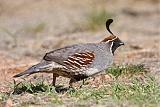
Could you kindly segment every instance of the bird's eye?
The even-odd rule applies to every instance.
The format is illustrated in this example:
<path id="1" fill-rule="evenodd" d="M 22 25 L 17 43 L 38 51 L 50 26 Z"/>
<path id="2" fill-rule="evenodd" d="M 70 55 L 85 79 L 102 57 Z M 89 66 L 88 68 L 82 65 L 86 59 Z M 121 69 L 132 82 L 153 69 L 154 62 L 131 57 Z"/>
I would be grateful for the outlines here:
<path id="1" fill-rule="evenodd" d="M 118 42 L 118 39 L 113 40 L 116 42 Z"/>

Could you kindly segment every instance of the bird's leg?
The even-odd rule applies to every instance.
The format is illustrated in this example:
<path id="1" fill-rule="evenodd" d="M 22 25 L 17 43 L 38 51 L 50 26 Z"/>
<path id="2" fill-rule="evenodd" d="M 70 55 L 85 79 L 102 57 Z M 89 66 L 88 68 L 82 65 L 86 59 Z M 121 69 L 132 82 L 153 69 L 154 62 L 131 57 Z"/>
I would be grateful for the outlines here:
<path id="1" fill-rule="evenodd" d="M 74 90 L 76 89 L 74 88 L 73 85 L 76 81 L 75 79 L 71 78 L 69 84 L 70 86 L 69 87 L 73 89 Z"/>
<path id="2" fill-rule="evenodd" d="M 85 83 L 85 80 L 83 78 L 83 82 L 82 85 L 86 84 Z"/>
<path id="3" fill-rule="evenodd" d="M 82 82 L 82 84 L 80 84 L 80 88 L 82 88 L 82 87 L 85 83 L 85 79 L 83 79 Z"/>
<path id="4" fill-rule="evenodd" d="M 55 86 L 56 81 L 56 77 L 57 77 L 59 76 L 55 73 L 53 73 L 53 77 L 52 86 Z"/>

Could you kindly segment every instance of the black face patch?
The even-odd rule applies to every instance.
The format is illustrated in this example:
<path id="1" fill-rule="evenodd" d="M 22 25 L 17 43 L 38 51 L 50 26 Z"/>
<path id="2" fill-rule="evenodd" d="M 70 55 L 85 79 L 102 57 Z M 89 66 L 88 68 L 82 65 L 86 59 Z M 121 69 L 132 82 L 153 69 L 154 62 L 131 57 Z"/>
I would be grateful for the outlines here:
<path id="1" fill-rule="evenodd" d="M 118 38 L 114 39 L 112 43 L 114 44 L 111 46 L 112 54 L 114 55 L 115 50 L 120 46 L 125 44 L 117 37 Z"/>

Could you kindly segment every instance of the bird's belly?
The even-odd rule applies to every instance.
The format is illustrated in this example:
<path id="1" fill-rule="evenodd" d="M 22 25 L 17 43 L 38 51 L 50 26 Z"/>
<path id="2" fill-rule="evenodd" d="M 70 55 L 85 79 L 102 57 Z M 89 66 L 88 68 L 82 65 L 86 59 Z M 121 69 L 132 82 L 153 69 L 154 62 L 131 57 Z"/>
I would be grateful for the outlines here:
<path id="1" fill-rule="evenodd" d="M 87 69 L 85 73 L 87 76 L 91 76 L 98 73 L 99 72 L 101 71 L 97 69 L 99 68 L 90 68 L 88 69 Z"/>
<path id="2" fill-rule="evenodd" d="M 93 75 L 98 72 L 98 69 L 91 68 L 85 69 L 81 70 L 83 69 L 75 70 L 67 70 L 63 68 L 55 68 L 49 73 L 54 73 L 58 75 L 63 77 L 72 78 L 78 81 L 82 80 L 92 75 Z"/>
<path id="3" fill-rule="evenodd" d="M 70 78 L 70 76 L 69 72 L 66 71 L 62 68 L 56 68 L 51 71 L 50 72 L 50 73 L 54 73 L 58 75 L 59 76 Z"/>

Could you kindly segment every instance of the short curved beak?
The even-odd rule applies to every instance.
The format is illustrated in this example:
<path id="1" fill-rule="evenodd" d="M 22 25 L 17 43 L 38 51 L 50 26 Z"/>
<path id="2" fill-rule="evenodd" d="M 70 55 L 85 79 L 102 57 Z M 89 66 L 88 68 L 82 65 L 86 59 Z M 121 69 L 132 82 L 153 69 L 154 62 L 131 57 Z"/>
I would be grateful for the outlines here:
<path id="1" fill-rule="evenodd" d="M 119 44 L 121 45 L 125 45 L 124 42 L 121 41 Z"/>

